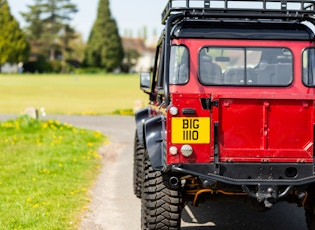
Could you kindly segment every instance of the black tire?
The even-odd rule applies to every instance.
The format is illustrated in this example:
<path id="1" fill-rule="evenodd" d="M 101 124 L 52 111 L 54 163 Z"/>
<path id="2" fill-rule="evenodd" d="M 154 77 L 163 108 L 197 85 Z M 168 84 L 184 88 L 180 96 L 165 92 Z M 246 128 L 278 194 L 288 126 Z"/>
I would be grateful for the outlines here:
<path id="1" fill-rule="evenodd" d="M 154 229 L 165 230 L 176 230 L 180 229 L 181 215 L 182 205 L 181 198 L 180 185 L 176 186 L 171 186 L 169 182 L 170 176 L 166 174 L 159 171 L 155 171 L 151 166 L 150 161 L 145 153 L 144 164 L 144 174 L 141 205 L 141 230 L 150 230 Z"/>
<path id="2" fill-rule="evenodd" d="M 305 212 L 306 221 L 308 229 L 309 230 L 315 230 L 315 186 L 312 186 L 312 187 L 308 189 L 308 193 L 306 201 L 304 206 Z"/>
<path id="3" fill-rule="evenodd" d="M 143 158 L 145 150 L 144 146 L 140 144 L 138 136 L 136 131 L 135 135 L 134 146 L 134 158 L 133 177 L 133 184 L 134 194 L 139 198 L 141 198 L 141 190 L 142 184 L 143 178 L 142 180 L 143 170 Z"/>

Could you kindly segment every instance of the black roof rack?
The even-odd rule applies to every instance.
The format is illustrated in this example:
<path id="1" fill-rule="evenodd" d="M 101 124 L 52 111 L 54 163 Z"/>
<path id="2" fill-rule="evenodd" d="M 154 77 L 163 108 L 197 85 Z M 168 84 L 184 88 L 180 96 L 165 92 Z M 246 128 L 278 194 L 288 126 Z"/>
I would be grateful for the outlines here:
<path id="1" fill-rule="evenodd" d="M 169 0 L 162 14 L 162 24 L 165 24 L 168 18 L 172 15 L 182 13 L 185 17 L 192 18 L 198 18 L 202 17 L 213 18 L 238 18 L 261 19 L 273 19 L 294 20 L 298 19 L 303 20 L 315 21 L 315 0 Z"/>

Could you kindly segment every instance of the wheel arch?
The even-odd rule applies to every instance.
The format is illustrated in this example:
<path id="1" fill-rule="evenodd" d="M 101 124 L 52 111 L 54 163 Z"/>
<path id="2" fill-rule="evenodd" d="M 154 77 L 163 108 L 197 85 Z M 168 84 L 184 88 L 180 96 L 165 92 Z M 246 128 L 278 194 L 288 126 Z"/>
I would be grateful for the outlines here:
<path id="1" fill-rule="evenodd" d="M 148 154 L 152 167 L 156 170 L 163 171 L 165 167 L 165 117 L 163 116 L 157 116 L 146 120 L 144 127 L 146 148 L 148 153 Z"/>
<path id="2" fill-rule="evenodd" d="M 150 116 L 150 108 L 145 108 L 136 112 L 135 117 L 136 122 L 137 134 L 139 141 L 140 144 L 144 146 L 145 146 L 146 142 L 145 144 L 144 130 L 144 126 L 145 122 Z"/>

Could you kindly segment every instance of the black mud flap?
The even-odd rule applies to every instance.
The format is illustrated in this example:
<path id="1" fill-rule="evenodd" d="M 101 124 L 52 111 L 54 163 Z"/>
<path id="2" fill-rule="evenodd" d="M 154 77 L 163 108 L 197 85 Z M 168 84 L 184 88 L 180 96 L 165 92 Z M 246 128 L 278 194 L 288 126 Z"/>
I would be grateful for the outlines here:
<path id="1" fill-rule="evenodd" d="M 138 138 L 141 145 L 143 145 L 145 144 L 144 137 L 144 127 L 145 119 L 146 121 L 149 117 L 150 113 L 150 109 L 149 108 L 145 108 L 136 112 L 135 116 L 137 131 Z"/>
<path id="2" fill-rule="evenodd" d="M 164 138 L 165 132 L 165 117 L 161 116 L 151 118 L 145 121 L 145 138 L 148 155 L 152 166 L 155 170 L 162 171 L 164 171 L 163 170 L 165 166 L 165 146 L 164 142 L 165 136 Z"/>

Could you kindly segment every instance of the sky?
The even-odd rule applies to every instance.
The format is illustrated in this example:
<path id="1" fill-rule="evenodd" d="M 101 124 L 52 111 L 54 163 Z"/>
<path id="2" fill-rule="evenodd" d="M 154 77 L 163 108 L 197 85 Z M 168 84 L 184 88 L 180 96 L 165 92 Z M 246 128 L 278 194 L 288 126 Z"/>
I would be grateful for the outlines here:
<path id="1" fill-rule="evenodd" d="M 141 30 L 145 25 L 147 28 L 149 38 L 155 29 L 159 36 L 162 27 L 161 22 L 161 13 L 167 2 L 167 0 L 109 0 L 112 15 L 116 21 L 121 36 L 125 35 L 125 30 L 132 30 L 133 36 L 137 36 L 139 30 Z M 74 15 L 71 25 L 83 35 L 85 41 L 88 37 L 93 24 L 96 18 L 97 9 L 99 0 L 71 0 L 72 3 L 77 5 L 79 11 Z M 32 0 L 8 0 L 11 12 L 19 22 L 21 27 L 25 27 L 25 23 L 19 12 L 28 12 L 27 5 L 31 5 L 35 2 Z"/>

